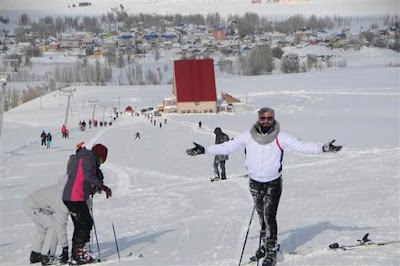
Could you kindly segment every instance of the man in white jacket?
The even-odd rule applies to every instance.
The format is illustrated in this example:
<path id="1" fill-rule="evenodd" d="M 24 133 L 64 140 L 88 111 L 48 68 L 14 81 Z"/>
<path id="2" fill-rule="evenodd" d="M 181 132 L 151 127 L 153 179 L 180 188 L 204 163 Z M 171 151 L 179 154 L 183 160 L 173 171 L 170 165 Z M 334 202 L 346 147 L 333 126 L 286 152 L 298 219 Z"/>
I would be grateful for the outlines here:
<path id="1" fill-rule="evenodd" d="M 24 200 L 24 207 L 25 213 L 33 219 L 36 229 L 36 233 L 33 240 L 30 258 L 30 263 L 42 262 L 42 265 L 49 265 L 56 260 L 55 255 L 58 242 L 63 249 L 60 261 L 62 263 L 67 263 L 68 259 L 67 225 L 69 212 L 62 200 L 62 194 L 67 178 L 64 176 L 59 179 L 57 184 L 40 188 L 28 195 Z"/>
<path id="2" fill-rule="evenodd" d="M 337 146 L 333 145 L 334 140 L 324 145 L 315 143 L 305 143 L 290 135 L 281 131 L 279 122 L 275 120 L 275 111 L 271 108 L 265 107 L 258 110 L 258 120 L 249 130 L 245 131 L 234 137 L 234 139 L 220 144 L 212 145 L 206 148 L 196 143 L 194 149 L 187 149 L 187 154 L 192 156 L 205 153 L 215 155 L 226 155 L 231 153 L 236 150 L 245 148 L 245 162 L 247 174 L 249 177 L 250 189 L 260 221 L 261 231 L 260 237 L 263 239 L 263 243 L 251 259 L 255 261 L 265 257 L 262 266 L 272 266 L 276 264 L 277 242 L 277 225 L 276 216 L 282 189 L 282 168 L 283 154 L 284 150 L 291 150 L 303 154 L 320 154 L 324 152 L 337 152 L 341 150 L 342 146 Z"/>

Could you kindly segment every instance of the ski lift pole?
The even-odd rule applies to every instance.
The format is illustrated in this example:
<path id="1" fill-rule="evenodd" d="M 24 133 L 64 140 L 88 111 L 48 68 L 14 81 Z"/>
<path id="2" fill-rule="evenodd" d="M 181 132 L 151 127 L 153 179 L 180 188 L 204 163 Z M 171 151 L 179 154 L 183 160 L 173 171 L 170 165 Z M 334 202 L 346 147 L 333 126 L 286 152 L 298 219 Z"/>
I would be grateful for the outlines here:
<path id="1" fill-rule="evenodd" d="M 71 97 L 76 90 L 76 88 L 73 89 L 65 90 L 62 91 L 67 94 L 68 94 L 68 100 L 67 104 L 66 113 L 64 124 L 66 127 L 68 123 L 68 116 L 70 109 L 70 101 Z"/>
<path id="2" fill-rule="evenodd" d="M 6 90 L 7 80 L 6 76 L 4 77 L 0 77 L 1 86 L 2 86 L 0 93 L 0 129 L 0 138 L 1 140 L 2 127 L 3 117 L 5 102 L 6 94 Z"/>
<path id="3" fill-rule="evenodd" d="M 3 119 L 3 115 L 6 102 L 6 89 L 9 76 L 9 75 L 18 73 L 17 72 L 17 68 L 16 66 L 12 67 L 11 64 L 13 62 L 17 64 L 19 63 L 18 59 L 5 59 L 1 61 L 6 61 L 6 71 L 0 73 L 0 81 L 1 85 L 0 96 L 0 141 L 1 139 L 2 129 Z"/>

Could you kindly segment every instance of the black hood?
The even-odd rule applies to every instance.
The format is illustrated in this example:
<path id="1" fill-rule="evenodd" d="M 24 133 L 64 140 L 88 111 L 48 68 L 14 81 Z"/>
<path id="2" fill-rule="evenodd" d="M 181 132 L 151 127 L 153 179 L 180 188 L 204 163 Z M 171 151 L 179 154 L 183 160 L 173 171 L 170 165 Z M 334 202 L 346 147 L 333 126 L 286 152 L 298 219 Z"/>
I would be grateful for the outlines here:
<path id="1" fill-rule="evenodd" d="M 218 127 L 217 126 L 214 130 L 214 133 L 217 134 L 221 134 L 222 132 L 222 130 Z"/>

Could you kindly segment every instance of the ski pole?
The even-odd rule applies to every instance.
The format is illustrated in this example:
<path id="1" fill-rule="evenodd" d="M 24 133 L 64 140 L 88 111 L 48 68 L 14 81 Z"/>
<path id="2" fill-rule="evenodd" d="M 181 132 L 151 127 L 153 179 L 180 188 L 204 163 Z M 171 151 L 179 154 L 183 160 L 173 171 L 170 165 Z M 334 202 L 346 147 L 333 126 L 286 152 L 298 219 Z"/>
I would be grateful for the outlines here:
<path id="1" fill-rule="evenodd" d="M 89 251 L 92 252 L 93 252 L 94 243 L 93 230 L 91 230 L 90 235 L 91 242 L 90 240 L 89 243 Z M 91 207 L 90 210 L 89 208 L 91 215 L 93 211 Z M 93 217 L 92 218 L 93 220 Z"/>
<path id="2" fill-rule="evenodd" d="M 251 216 L 248 227 L 244 242 L 240 258 L 239 262 L 239 266 L 241 265 L 242 260 L 246 244 L 248 236 L 250 229 L 250 228 L 253 218 L 256 207 L 256 205 L 255 203 L 252 211 Z"/>
<path id="3" fill-rule="evenodd" d="M 96 240 L 97 248 L 98 248 L 98 252 L 101 256 L 100 247 L 99 249 L 99 244 L 97 234 L 97 232 L 94 219 L 93 212 L 91 209 L 91 213 L 93 222 L 93 226 Z"/>
<path id="4" fill-rule="evenodd" d="M 258 249 L 260 249 L 262 240 L 262 227 L 260 231 L 259 242 Z M 257 260 L 257 266 L 259 266 L 259 261 L 261 260 Z"/>
<path id="5" fill-rule="evenodd" d="M 91 196 L 87 201 L 87 203 L 89 207 L 90 212 L 93 220 L 94 222 L 93 215 L 93 196 Z M 91 234 L 90 236 L 91 242 L 89 242 L 89 248 L 90 252 L 93 252 L 94 244 L 93 230 L 91 230 Z"/>
<path id="6" fill-rule="evenodd" d="M 117 251 L 118 256 L 119 260 L 120 261 L 121 261 L 120 258 L 119 248 L 116 235 L 115 231 L 115 227 L 113 222 L 111 218 L 110 216 L 110 218 L 112 225 L 114 237 Z M 110 210 L 110 205 L 108 200 L 107 199 L 108 209 L 108 214 Z"/>
<path id="7" fill-rule="evenodd" d="M 112 221 L 112 225 L 115 241 L 116 247 L 119 260 L 120 263 L 121 259 L 120 261 L 120 256 L 119 249 L 117 239 L 115 231 L 114 223 Z"/>

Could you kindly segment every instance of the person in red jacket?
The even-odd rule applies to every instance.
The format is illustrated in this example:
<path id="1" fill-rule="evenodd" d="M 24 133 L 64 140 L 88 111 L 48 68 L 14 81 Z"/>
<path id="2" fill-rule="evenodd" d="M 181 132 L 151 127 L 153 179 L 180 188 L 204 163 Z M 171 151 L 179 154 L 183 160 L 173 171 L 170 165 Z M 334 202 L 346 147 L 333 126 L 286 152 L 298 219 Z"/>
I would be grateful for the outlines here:
<path id="1" fill-rule="evenodd" d="M 100 169 L 100 165 L 106 161 L 108 150 L 103 144 L 96 144 L 89 150 L 83 147 L 77 152 L 74 159 L 71 163 L 68 172 L 68 179 L 65 185 L 62 198 L 70 213 L 74 225 L 74 229 L 72 241 L 72 250 L 71 261 L 79 265 L 93 262 L 94 260 L 86 247 L 86 243 L 90 241 L 90 234 L 93 224 L 93 220 L 86 202 L 91 194 L 93 195 L 97 191 L 105 191 L 107 198 L 112 196 L 112 190 L 104 185 L 102 179 L 103 175 Z"/>
<path id="2" fill-rule="evenodd" d="M 61 131 L 63 138 L 67 138 L 68 136 L 68 132 L 67 128 L 65 124 L 63 124 L 61 130 Z"/>

